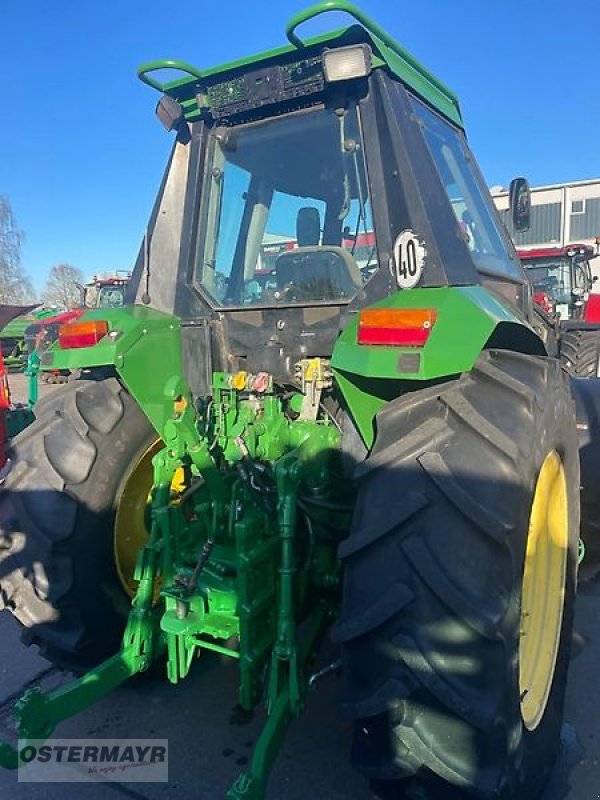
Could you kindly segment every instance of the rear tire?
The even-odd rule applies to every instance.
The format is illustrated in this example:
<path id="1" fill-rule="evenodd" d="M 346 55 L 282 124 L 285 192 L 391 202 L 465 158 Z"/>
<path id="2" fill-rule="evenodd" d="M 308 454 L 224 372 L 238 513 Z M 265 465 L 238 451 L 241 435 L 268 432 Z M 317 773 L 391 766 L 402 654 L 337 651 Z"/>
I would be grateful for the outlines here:
<path id="1" fill-rule="evenodd" d="M 600 331 L 591 331 L 575 330 L 562 333 L 560 337 L 560 359 L 566 371 L 573 377 L 597 377 L 600 355 Z"/>
<path id="2" fill-rule="evenodd" d="M 38 644 L 43 655 L 54 664 L 77 671 L 85 670 L 118 650 L 130 603 L 117 573 L 113 546 L 115 510 L 125 481 L 140 457 L 158 437 L 138 406 L 115 377 L 99 381 L 79 381 L 60 387 L 36 406 L 37 420 L 13 441 L 11 456 L 13 466 L 0 495 L 0 607 L 8 608 L 24 627 L 22 638 L 26 644 Z"/>
<path id="3" fill-rule="evenodd" d="M 367 461 L 358 468 L 358 496 L 351 534 L 339 550 L 345 566 L 342 614 L 334 635 L 342 644 L 346 706 L 355 721 L 352 761 L 382 797 L 455 798 L 530 800 L 539 793 L 552 767 L 559 742 L 573 618 L 578 538 L 578 451 L 573 406 L 566 377 L 555 360 L 497 351 L 482 354 L 473 371 L 457 380 L 406 395 L 387 404 L 378 415 L 376 441 Z M 568 547 L 562 616 L 557 614 L 555 671 L 548 670 L 549 695 L 541 721 L 530 731 L 523 722 L 519 673 L 522 583 L 532 501 L 542 465 L 554 451 L 564 464 L 568 518 Z"/>

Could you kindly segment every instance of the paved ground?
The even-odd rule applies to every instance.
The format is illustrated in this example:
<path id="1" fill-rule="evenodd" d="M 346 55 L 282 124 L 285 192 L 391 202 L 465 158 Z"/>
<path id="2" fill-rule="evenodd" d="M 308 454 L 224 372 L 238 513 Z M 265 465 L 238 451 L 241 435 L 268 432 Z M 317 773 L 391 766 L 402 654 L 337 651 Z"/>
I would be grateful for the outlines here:
<path id="1" fill-rule="evenodd" d="M 27 403 L 27 387 L 28 379 L 21 373 L 11 373 L 9 376 L 9 385 L 13 402 L 18 403 Z M 50 384 L 39 382 L 39 394 L 41 398 L 57 388 L 55 384 Z"/>
<path id="2" fill-rule="evenodd" d="M 91 800 L 109 800 L 120 796 L 138 800 L 214 800 L 224 797 L 225 790 L 245 766 L 260 727 L 261 717 L 242 725 L 234 712 L 236 673 L 234 664 L 215 658 L 209 658 L 198 663 L 191 677 L 176 688 L 156 679 L 120 688 L 81 715 L 62 724 L 56 734 L 64 738 L 93 737 L 152 737 L 169 739 L 169 784 L 108 784 L 101 786 L 85 785 L 85 796 Z M 291 729 L 269 787 L 268 800 L 370 800 L 371 795 L 363 781 L 346 764 L 351 732 L 337 705 L 339 681 L 328 677 L 314 690 L 308 712 Z M 597 677 L 597 666 L 600 661 L 600 637 L 597 626 L 600 615 L 600 581 L 583 584 L 578 600 L 576 631 L 561 756 L 542 800 L 589 800 L 600 797 L 600 729 L 597 710 L 600 706 L 600 682 Z M 0 736 L 12 736 L 10 711 L 16 694 L 33 682 L 52 689 L 67 679 L 19 641 L 17 624 L 9 614 L 0 614 L 0 633 L 4 662 L 0 669 Z M 9 797 L 13 800 L 78 800 L 82 795 L 82 784 L 19 784 L 14 773 L 0 771 L 0 798 Z"/>
<path id="3" fill-rule="evenodd" d="M 260 727 L 261 717 L 242 725 L 234 712 L 236 677 L 235 665 L 208 657 L 197 664 L 191 677 L 177 687 L 151 680 L 122 687 L 78 717 L 62 724 L 56 734 L 65 737 L 152 737 L 169 739 L 170 784 L 108 784 L 101 786 L 74 784 L 19 784 L 14 773 L 0 771 L 0 799 L 23 800 L 78 800 L 83 795 L 90 800 L 108 800 L 121 797 L 140 800 L 218 800 L 246 764 Z M 588 567 L 580 587 L 561 756 L 542 800 L 593 800 L 600 797 L 600 681 L 597 674 L 600 661 L 600 581 Z M 328 678 L 315 688 L 308 712 L 291 729 L 269 786 L 268 800 L 368 800 L 372 797 L 365 784 L 346 764 L 351 731 L 337 704 L 339 684 L 336 678 Z M 0 737 L 11 736 L 11 708 L 22 687 L 39 682 L 51 689 L 66 679 L 19 641 L 18 625 L 9 614 L 0 614 L 0 638 L 3 658 L 0 664 Z M 24 400 L 26 393 L 23 376 L 10 376 L 15 400 Z M 44 394 L 54 388 L 44 386 Z"/>

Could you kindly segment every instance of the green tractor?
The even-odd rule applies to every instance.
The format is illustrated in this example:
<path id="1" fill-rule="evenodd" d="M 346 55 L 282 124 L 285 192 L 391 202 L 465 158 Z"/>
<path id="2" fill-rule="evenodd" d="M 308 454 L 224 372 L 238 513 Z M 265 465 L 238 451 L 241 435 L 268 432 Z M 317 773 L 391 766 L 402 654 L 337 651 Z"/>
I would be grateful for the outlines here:
<path id="1" fill-rule="evenodd" d="M 15 707 L 20 740 L 48 737 L 55 726 L 136 674 L 158 666 L 174 684 L 186 677 L 204 650 L 238 661 L 240 707 L 249 711 L 264 701 L 269 715 L 247 771 L 233 783 L 228 798 L 265 798 L 268 775 L 288 726 L 306 705 L 317 649 L 327 635 L 339 646 L 344 708 L 354 721 L 353 764 L 384 797 L 517 799 L 536 797 L 551 770 L 559 742 L 575 597 L 579 515 L 578 437 L 568 377 L 536 332 L 529 284 L 470 152 L 456 96 L 359 10 L 344 0 L 326 0 L 296 15 L 287 26 L 288 46 L 206 71 L 178 61 L 153 62 L 140 68 L 139 78 L 161 93 L 156 114 L 176 138 L 128 291 L 132 306 L 91 310 L 60 328 L 58 339 L 42 356 L 42 369 L 77 371 L 79 377 L 38 403 L 35 423 L 13 443 L 13 466 L 0 499 L 0 602 L 22 623 L 24 643 L 37 645 L 50 662 L 85 674 L 54 693 L 29 690 Z M 298 25 L 330 10 L 346 11 L 358 24 L 304 41 Z M 261 247 L 285 240 L 266 281 L 256 279 Z M 512 217 L 526 225 L 527 186 L 517 178 Z M 20 753 L 6 741 L 0 745 L 0 764 L 17 768 Z M 180 71 L 178 80 L 159 81 L 164 69 Z"/>
<path id="2" fill-rule="evenodd" d="M 10 371 L 19 371 L 25 369 L 27 362 L 27 348 L 25 340 L 26 331 L 31 325 L 53 316 L 57 313 L 55 309 L 50 310 L 46 309 L 34 311 L 35 305 L 15 306 L 15 309 L 21 309 L 20 313 L 11 319 L 0 331 L 0 348 L 4 363 Z"/>

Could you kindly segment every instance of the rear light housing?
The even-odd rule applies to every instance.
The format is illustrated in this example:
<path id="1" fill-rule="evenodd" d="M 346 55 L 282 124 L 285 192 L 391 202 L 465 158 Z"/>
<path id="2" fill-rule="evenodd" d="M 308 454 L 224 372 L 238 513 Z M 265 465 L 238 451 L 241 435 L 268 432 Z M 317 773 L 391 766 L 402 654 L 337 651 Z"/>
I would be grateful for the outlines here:
<path id="1" fill-rule="evenodd" d="M 367 345 L 413 347 L 422 347 L 426 343 L 437 318 L 437 311 L 433 309 L 367 309 L 360 312 L 357 336 L 358 344 Z"/>
<path id="2" fill-rule="evenodd" d="M 71 322 L 60 326 L 58 336 L 59 346 L 63 349 L 70 349 L 81 348 L 96 345 L 108 332 L 108 323 L 104 320 L 90 320 L 79 322 Z"/>

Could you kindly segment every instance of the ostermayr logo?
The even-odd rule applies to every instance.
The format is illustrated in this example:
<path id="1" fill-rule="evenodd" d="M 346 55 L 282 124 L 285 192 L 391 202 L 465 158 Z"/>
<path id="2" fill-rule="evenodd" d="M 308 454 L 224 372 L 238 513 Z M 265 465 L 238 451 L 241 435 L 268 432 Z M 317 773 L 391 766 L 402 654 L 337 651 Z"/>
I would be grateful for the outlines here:
<path id="1" fill-rule="evenodd" d="M 108 781 L 123 782 L 168 782 L 168 739 L 63 739 L 33 740 L 19 740 L 18 747 L 19 759 L 18 782 L 104 782 Z"/>

